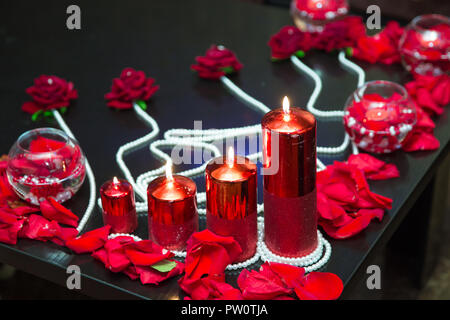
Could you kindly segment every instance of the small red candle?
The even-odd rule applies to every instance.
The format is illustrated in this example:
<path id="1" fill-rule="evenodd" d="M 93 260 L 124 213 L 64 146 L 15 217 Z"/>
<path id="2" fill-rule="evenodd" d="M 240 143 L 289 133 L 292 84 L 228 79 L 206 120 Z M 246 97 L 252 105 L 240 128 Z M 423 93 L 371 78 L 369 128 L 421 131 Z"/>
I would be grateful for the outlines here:
<path id="1" fill-rule="evenodd" d="M 170 163 L 166 168 L 166 176 L 162 176 L 155 179 L 150 183 L 147 190 L 148 200 L 148 216 L 149 238 L 156 243 L 170 250 L 176 250 L 180 251 L 186 249 L 186 242 L 193 233 L 198 231 L 198 218 L 196 194 L 196 186 L 193 180 L 186 177 L 178 175 L 172 175 Z"/>
<path id="2" fill-rule="evenodd" d="M 132 233 L 137 227 L 137 216 L 135 206 L 135 201 L 133 189 L 130 183 L 124 180 L 120 180 L 114 177 L 113 180 L 107 181 L 101 186 L 100 190 L 103 212 L 103 220 L 105 225 L 110 225 L 112 233 Z"/>
<path id="3" fill-rule="evenodd" d="M 311 253 L 317 246 L 316 172 L 316 120 L 312 114 L 299 108 L 289 108 L 289 102 L 285 96 L 283 103 L 283 109 L 279 108 L 267 113 L 262 119 L 264 170 L 264 194 L 265 242 L 268 248 L 276 254 L 289 257 L 300 257 Z"/>
<path id="4" fill-rule="evenodd" d="M 241 255 L 233 262 L 242 262 L 252 257 L 256 253 L 257 235 L 257 200 L 256 165 L 248 159 L 244 157 L 234 155 L 234 150 L 230 146 L 227 156 L 219 157 L 212 159 L 206 168 L 206 198 L 207 220 L 207 228 L 218 235 L 227 236 L 233 236 L 236 241 L 240 244 L 242 251 Z"/>

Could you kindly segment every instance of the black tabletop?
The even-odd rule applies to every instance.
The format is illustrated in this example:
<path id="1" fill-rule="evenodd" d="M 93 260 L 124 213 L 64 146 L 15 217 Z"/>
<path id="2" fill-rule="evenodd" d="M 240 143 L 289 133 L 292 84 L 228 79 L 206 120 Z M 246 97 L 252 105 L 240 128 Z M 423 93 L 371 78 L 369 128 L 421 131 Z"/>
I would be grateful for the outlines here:
<path id="1" fill-rule="evenodd" d="M 0 128 L 0 153 L 7 153 L 10 147 L 22 132 L 36 127 L 57 126 L 55 122 L 32 122 L 30 116 L 20 111 L 21 104 L 28 100 L 25 90 L 39 74 L 53 74 L 71 80 L 75 85 L 80 97 L 63 116 L 79 141 L 93 168 L 98 187 L 114 175 L 122 176 L 114 158 L 118 147 L 147 133 L 149 128 L 138 119 L 133 111 L 116 111 L 108 109 L 103 96 L 110 88 L 112 79 L 118 76 L 124 67 L 132 67 L 147 72 L 161 88 L 150 101 L 148 111 L 158 122 L 162 132 L 172 128 L 193 128 L 193 120 L 203 120 L 203 128 L 225 128 L 259 123 L 262 116 L 229 94 L 220 82 L 200 80 L 190 69 L 196 55 L 201 55 L 212 44 L 222 44 L 233 50 L 244 65 L 239 75 L 229 77 L 241 88 L 270 107 L 280 106 L 283 95 L 288 95 L 294 105 L 305 106 L 313 89 L 313 82 L 305 74 L 299 74 L 289 62 L 271 63 L 268 38 L 291 20 L 287 9 L 234 1 L 202 0 L 180 1 L 105 1 L 78 1 L 81 11 L 81 30 L 67 30 L 66 23 L 68 1 L 17 1 L 0 4 L 0 101 L 1 105 Z M 333 253 L 324 270 L 336 273 L 347 285 L 374 248 L 386 241 L 402 220 L 441 158 L 448 152 L 450 125 L 447 109 L 437 122 L 435 133 L 442 146 L 435 152 L 404 153 L 400 151 L 379 158 L 398 165 L 401 178 L 369 183 L 375 192 L 394 199 L 393 207 L 380 223 L 373 222 L 367 230 L 349 240 L 331 241 Z M 99 298 L 126 298 L 177 299 L 183 296 L 174 278 L 158 286 L 143 285 L 122 274 L 114 274 L 89 255 L 76 255 L 66 248 L 50 243 L 20 239 L 17 245 L 0 244 L 0 260 L 43 278 L 65 285 L 67 265 L 76 264 L 82 268 L 82 293 Z M 307 55 L 304 62 L 319 72 L 325 85 L 316 105 L 324 109 L 341 109 L 350 93 L 356 88 L 357 78 L 339 65 L 336 54 L 314 52 Z M 367 71 L 367 80 L 384 79 L 403 83 L 410 78 L 400 65 L 388 66 L 360 64 Z M 337 146 L 343 141 L 344 129 L 340 122 L 318 121 L 318 146 Z M 125 158 L 135 176 L 162 164 L 149 153 L 146 147 Z M 86 182 L 67 206 L 81 215 L 88 201 L 89 187 Z M 100 212 L 97 207 L 85 229 L 90 230 L 103 225 Z M 146 217 L 140 217 L 137 235 L 147 238 Z M 332 157 L 318 156 L 326 163 L 347 158 L 348 152 Z M 200 190 L 204 190 L 203 177 L 195 179 Z"/>

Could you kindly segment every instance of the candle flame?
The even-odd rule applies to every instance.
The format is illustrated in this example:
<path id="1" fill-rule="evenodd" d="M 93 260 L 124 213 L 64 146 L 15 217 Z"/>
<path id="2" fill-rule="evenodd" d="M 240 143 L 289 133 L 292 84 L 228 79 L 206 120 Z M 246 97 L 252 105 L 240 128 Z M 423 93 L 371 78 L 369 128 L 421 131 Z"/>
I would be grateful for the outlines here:
<path id="1" fill-rule="evenodd" d="M 285 96 L 283 100 L 283 104 L 284 118 L 285 121 L 289 121 L 290 119 L 290 104 L 289 100 L 287 96 Z"/>
<path id="2" fill-rule="evenodd" d="M 166 165 L 166 178 L 171 182 L 173 182 L 172 168 L 171 162 L 167 162 Z"/>
<path id="3" fill-rule="evenodd" d="M 235 156 L 234 153 L 234 149 L 231 145 L 228 149 L 227 153 L 226 162 L 227 164 L 231 169 L 234 165 L 234 160 Z"/>
<path id="4" fill-rule="evenodd" d="M 119 181 L 117 177 L 115 175 L 113 178 L 113 184 L 116 184 L 114 185 L 119 184 Z"/>

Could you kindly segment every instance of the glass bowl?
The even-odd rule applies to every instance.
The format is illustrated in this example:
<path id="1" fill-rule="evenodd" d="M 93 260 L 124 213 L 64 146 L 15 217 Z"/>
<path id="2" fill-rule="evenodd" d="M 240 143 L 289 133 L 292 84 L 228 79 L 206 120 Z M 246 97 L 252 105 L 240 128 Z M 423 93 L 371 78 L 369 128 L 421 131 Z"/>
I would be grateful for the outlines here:
<path id="1" fill-rule="evenodd" d="M 7 174 L 8 180 L 15 192 L 23 199 L 30 203 L 37 205 L 48 197 L 52 197 L 59 202 L 63 202 L 71 198 L 80 189 L 85 177 L 85 159 L 82 150 L 76 141 L 60 130 L 52 128 L 40 128 L 28 131 L 22 134 L 11 148 L 8 157 Z"/>
<path id="2" fill-rule="evenodd" d="M 356 90 L 348 99 L 345 107 L 343 120 L 345 128 L 350 137 L 358 147 L 369 152 L 380 153 L 388 153 L 401 148 L 401 143 L 414 126 L 417 118 L 416 111 L 413 103 L 404 87 L 394 82 L 377 80 L 368 82 Z"/>
<path id="3" fill-rule="evenodd" d="M 406 69 L 411 72 L 423 75 L 439 75 L 450 71 L 450 20 L 448 17 L 436 14 L 424 15 L 414 18 L 406 28 L 399 42 L 399 48 L 403 63 Z"/>
<path id="4" fill-rule="evenodd" d="M 348 13 L 349 6 L 347 0 L 292 0 L 290 10 L 292 16 L 295 24 L 301 31 L 308 32 L 321 32 L 327 23 L 338 19 L 344 16 Z"/>

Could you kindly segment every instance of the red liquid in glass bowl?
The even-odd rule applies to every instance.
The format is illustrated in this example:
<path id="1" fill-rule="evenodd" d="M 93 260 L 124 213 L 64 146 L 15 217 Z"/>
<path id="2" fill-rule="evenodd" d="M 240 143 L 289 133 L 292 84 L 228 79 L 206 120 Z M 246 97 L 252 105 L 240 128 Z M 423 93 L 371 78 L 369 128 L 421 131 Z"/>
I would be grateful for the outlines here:
<path id="1" fill-rule="evenodd" d="M 351 95 L 347 101 L 343 119 L 345 128 L 350 137 L 357 146 L 362 149 L 370 152 L 379 153 L 388 153 L 401 148 L 401 144 L 405 137 L 412 129 L 416 122 L 416 111 L 404 87 L 395 83 L 387 81 L 372 81 L 367 83 L 358 89 Z"/>
<path id="2" fill-rule="evenodd" d="M 295 25 L 301 30 L 307 32 L 321 32 L 326 24 L 341 18 L 347 14 L 349 6 L 346 0 L 291 0 L 291 9 L 290 9 Z"/>
<path id="3" fill-rule="evenodd" d="M 404 33 L 401 38 L 399 44 L 399 49 L 402 57 L 402 61 L 406 69 L 411 72 L 423 75 L 439 75 L 450 71 L 450 18 L 440 15 L 434 14 L 419 16 L 412 20 L 410 24 L 405 29 Z"/>
<path id="4" fill-rule="evenodd" d="M 35 205 L 37 205 L 48 197 L 52 197 L 59 202 L 63 202 L 71 198 L 80 189 L 85 177 L 85 161 L 83 153 L 77 142 L 66 135 L 63 131 L 52 128 L 40 128 L 26 132 L 20 136 L 9 152 L 9 158 L 7 170 L 7 174 L 8 180 L 15 192 L 23 199 Z"/>

